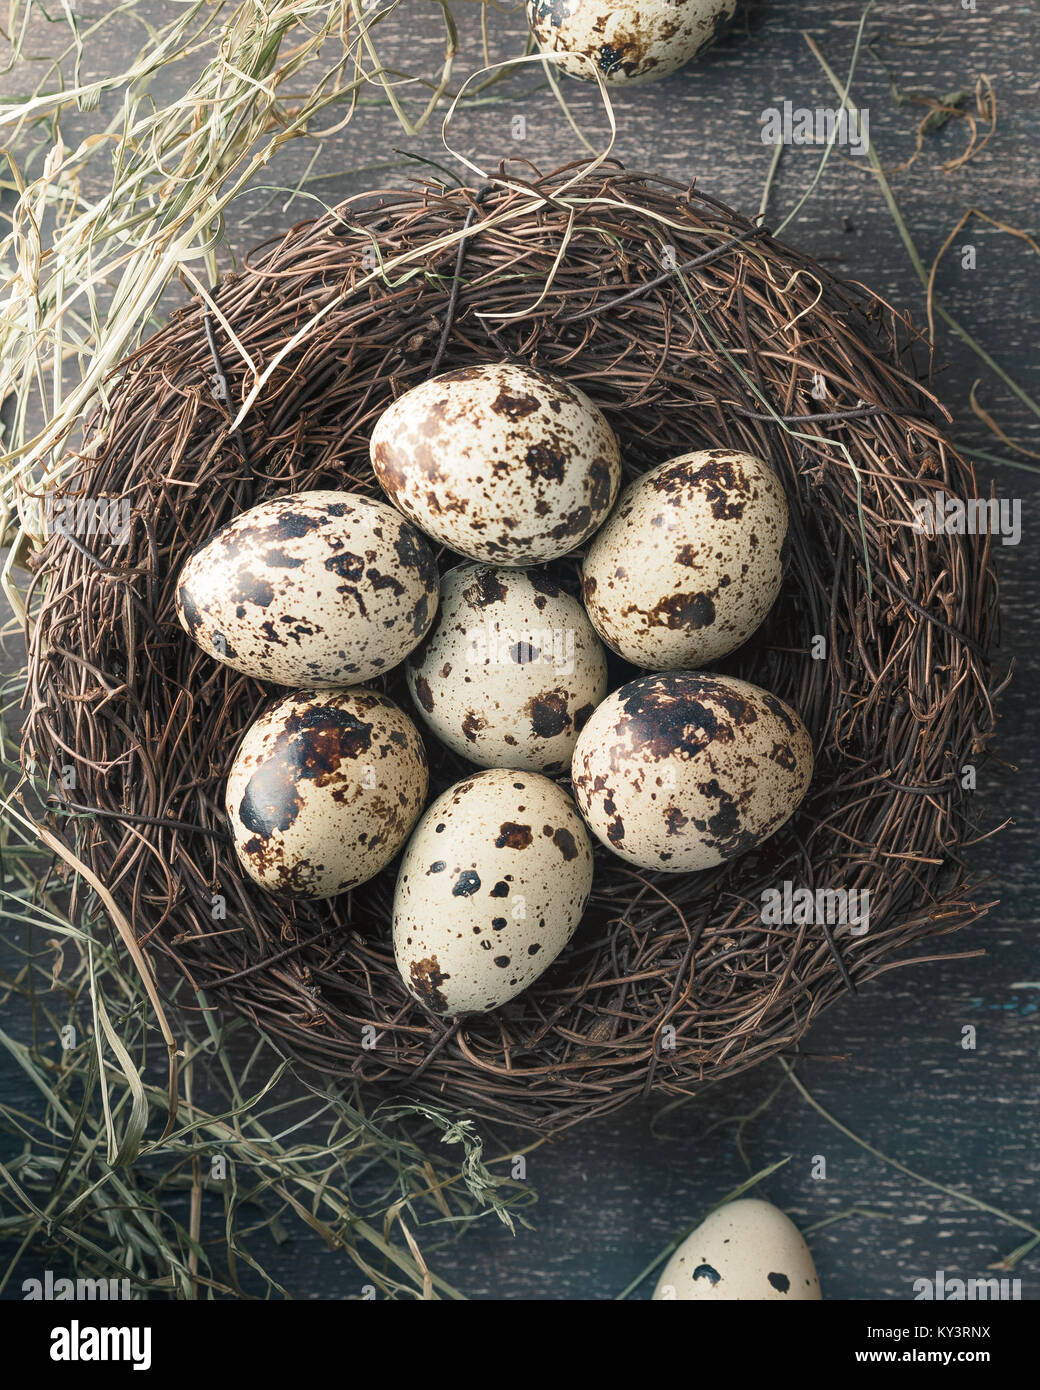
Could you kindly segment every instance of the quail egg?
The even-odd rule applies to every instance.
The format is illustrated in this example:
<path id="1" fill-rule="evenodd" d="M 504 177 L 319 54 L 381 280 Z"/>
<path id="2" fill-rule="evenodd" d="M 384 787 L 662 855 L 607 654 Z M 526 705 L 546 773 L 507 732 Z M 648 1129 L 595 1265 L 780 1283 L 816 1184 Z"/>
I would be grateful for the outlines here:
<path id="1" fill-rule="evenodd" d="M 572 761 L 572 781 L 576 802 L 594 834 L 620 857 L 644 868 L 679 872 L 707 869 L 752 849 L 778 830 L 794 814 L 808 787 L 814 766 L 811 740 L 800 718 L 777 697 L 741 679 L 701 672 L 674 672 L 644 676 L 614 692 L 598 706 L 577 740 Z"/>
<path id="2" fill-rule="evenodd" d="M 639 82 L 665 77 L 679 69 L 710 45 L 734 15 L 737 0 L 527 0 L 528 21 L 541 51 L 557 55 L 559 68 L 572 75 L 594 81 L 597 70 L 607 82 Z"/>
<path id="3" fill-rule="evenodd" d="M 760 460 L 745 453 L 715 449 L 678 456 L 644 475 L 624 491 L 615 510 L 591 544 L 583 566 L 583 594 L 590 618 L 607 645 L 634 664 L 655 670 L 697 667 L 714 661 L 742 644 L 762 622 L 777 596 L 782 578 L 781 550 L 789 521 L 784 491 L 775 474 Z"/>
<path id="4" fill-rule="evenodd" d="M 289 694 L 280 700 L 249 728 L 234 759 L 226 788 L 226 807 L 236 853 L 244 869 L 263 888 L 301 898 L 324 899 L 357 886 L 387 866 L 404 843 L 425 802 L 429 778 L 425 750 L 415 725 L 393 701 L 372 689 L 358 688 Z"/>
<path id="5" fill-rule="evenodd" d="M 401 861 L 393 906 L 393 942 L 397 966 L 411 995 L 433 1013 L 444 1015 L 487 1012 L 501 1005 L 528 987 L 563 950 L 581 920 L 592 886 L 593 860 L 590 840 L 570 797 L 556 784 L 540 774 L 493 768 L 458 782 L 433 803 L 416 828 Z"/>
<path id="6" fill-rule="evenodd" d="M 433 552 L 421 534 L 385 502 L 338 491 L 308 491 L 267 500 L 234 518 L 189 557 L 180 574 L 176 592 L 176 613 L 186 632 L 211 656 L 246 675 L 280 684 L 314 688 L 343 686 L 368 680 L 400 663 L 424 636 L 437 613 L 438 575 Z"/>
<path id="7" fill-rule="evenodd" d="M 371 438 L 371 456 L 376 478 L 392 502 L 432 537 L 465 557 L 500 566 L 517 567 L 552 560 L 579 546 L 600 525 L 612 506 L 620 481 L 620 458 L 616 438 L 601 411 L 576 387 L 528 367 L 504 362 L 455 369 L 423 382 L 399 398 L 378 420 Z"/>
<path id="8" fill-rule="evenodd" d="M 558 773 L 568 768 L 576 737 L 607 689 L 606 655 L 580 603 L 542 569 L 515 570 L 463 564 L 442 578 L 438 618 L 423 644 L 407 659 L 407 679 L 417 707 L 429 728 L 454 751 L 483 767 L 500 766 Z"/>
<path id="9" fill-rule="evenodd" d="M 728 1300 L 733 1301 L 814 1301 L 822 1299 L 818 1277 L 807 1244 L 793 1222 L 780 1210 L 764 1200 L 747 1198 L 730 1202 L 717 1209 L 678 1247 L 665 1266 L 653 1296 L 654 1301 Z"/>

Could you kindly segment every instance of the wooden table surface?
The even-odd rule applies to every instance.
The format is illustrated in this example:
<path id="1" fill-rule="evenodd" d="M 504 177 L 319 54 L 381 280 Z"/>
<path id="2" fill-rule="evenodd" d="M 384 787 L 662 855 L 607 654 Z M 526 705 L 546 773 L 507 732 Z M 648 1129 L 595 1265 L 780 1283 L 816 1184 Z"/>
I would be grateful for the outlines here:
<path id="1" fill-rule="evenodd" d="M 750 1173 L 786 1156 L 788 1163 L 759 1190 L 807 1227 L 841 1215 L 809 1236 L 826 1298 L 911 1300 L 918 1278 L 981 1276 L 1022 1241 L 1022 1231 L 885 1163 L 840 1133 L 786 1085 L 743 1131 L 744 1161 L 735 1124 L 773 1094 L 783 1074 L 772 1062 L 660 1116 L 650 1104 L 563 1135 L 529 1156 L 528 1179 L 540 1194 L 531 1229 L 513 1235 L 489 1220 L 434 1253 L 437 1270 L 473 1297 L 565 1299 L 613 1297 L 682 1228 Z M 1017 677 L 1002 701 L 996 751 L 1017 773 L 989 762 L 978 784 L 987 824 L 1014 823 L 974 853 L 1002 902 L 980 925 L 942 944 L 943 950 L 984 947 L 987 954 L 896 972 L 830 1011 L 810 1035 L 797 1071 L 815 1098 L 862 1139 L 916 1172 L 1034 1223 L 1038 1221 L 1037 1145 L 1040 972 L 1036 943 L 1040 879 L 1038 831 L 1040 617 L 1036 573 L 1040 550 L 1036 472 L 979 461 L 981 485 L 1022 503 L 1022 542 L 997 548 L 1003 590 L 1004 660 L 1016 660 Z M 853 89 L 921 257 L 929 265 L 962 214 L 972 207 L 1037 236 L 1040 34 L 1037 3 L 887 0 L 871 12 Z M 802 34 L 808 28 L 836 72 L 846 73 L 862 9 L 859 0 L 833 0 L 826 6 L 770 0 L 752 7 L 749 33 L 733 36 L 709 57 L 666 83 L 612 94 L 618 130 L 614 153 L 629 165 L 678 178 L 751 213 L 757 212 L 773 151 L 761 139 L 760 115 L 767 106 L 834 106 L 834 94 Z M 1040 261 L 1026 243 L 977 218 L 957 236 L 936 277 L 936 294 L 1023 388 L 1040 398 Z M 923 290 L 866 160 L 835 150 L 815 191 L 784 233 L 788 240 L 924 319 Z M 548 169 L 583 152 L 533 65 L 503 87 L 503 100 L 460 115 L 448 133 L 453 148 L 486 169 L 513 154 Z M 307 190 L 330 204 L 351 193 L 400 183 L 423 169 L 399 150 L 466 172 L 444 149 L 438 125 L 406 138 L 383 107 L 373 106 L 320 147 Z M 953 416 L 952 434 L 972 452 L 1011 453 L 972 413 L 968 393 L 979 378 L 979 400 L 1012 439 L 1040 455 L 1040 420 L 940 324 L 935 357 L 936 388 Z M 310 196 L 288 197 L 316 152 L 303 141 L 270 165 L 265 187 L 239 199 L 230 232 L 239 252 L 316 209 Z M 998 120 L 987 146 L 960 168 L 944 170 L 967 147 L 968 123 L 956 120 L 924 140 L 921 154 L 905 170 L 925 108 L 906 99 L 910 93 L 972 92 L 983 74 L 993 84 Z M 361 1280 L 353 1265 L 304 1233 L 270 1255 L 273 1272 L 298 1298 L 356 1297 Z M 433 73 L 440 61 L 442 34 L 436 5 L 407 0 L 381 29 L 401 67 Z M 808 188 L 821 150 L 788 146 L 779 167 L 766 220 L 776 226 Z M 596 89 L 567 81 L 566 98 L 597 149 L 607 126 Z M 522 17 L 492 16 L 494 55 L 514 53 Z M 1018 1267 L 1023 1299 L 1040 1296 L 1040 1247 Z M 459 75 L 480 64 L 471 38 L 455 63 Z M 975 245 L 975 269 L 962 268 L 961 246 Z M 966 1024 L 978 1030 L 974 1051 L 961 1047 Z M 472 26 L 476 7 L 458 5 L 460 24 Z M 18 72 L 2 78 L 4 91 L 18 90 Z M 812 1176 L 820 1155 L 826 1159 L 826 1179 Z M 96 0 L 81 0 L 80 14 L 98 11 Z M 142 37 L 126 31 L 126 54 Z"/>

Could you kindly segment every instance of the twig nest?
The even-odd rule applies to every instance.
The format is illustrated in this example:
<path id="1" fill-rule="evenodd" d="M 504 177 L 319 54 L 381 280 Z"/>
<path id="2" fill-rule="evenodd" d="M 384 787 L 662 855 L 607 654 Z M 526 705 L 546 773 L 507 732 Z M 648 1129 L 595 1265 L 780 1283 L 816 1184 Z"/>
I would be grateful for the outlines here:
<path id="1" fill-rule="evenodd" d="M 217 351 L 234 400 L 255 385 L 254 363 L 272 363 L 295 338 L 302 350 L 271 374 L 238 431 L 212 390 L 211 304 L 195 299 L 135 352 L 84 435 L 97 442 L 66 495 L 125 499 L 133 514 L 124 540 L 50 533 L 39 559 L 23 750 L 26 771 L 68 797 L 67 831 L 145 944 L 324 1078 L 552 1131 L 648 1096 L 682 1097 L 791 1048 L 852 983 L 889 987 L 895 966 L 943 953 L 942 937 L 984 914 L 989 901 L 964 867 L 982 801 L 953 774 L 985 746 L 1000 685 L 987 656 L 999 614 L 991 548 L 947 529 L 923 540 L 913 525 L 920 496 L 977 497 L 973 473 L 935 420 L 930 394 L 912 379 L 912 328 L 888 307 L 698 191 L 604 165 L 586 177 L 508 169 L 477 203 L 474 190 L 435 187 L 367 194 L 258 250 L 215 290 Z M 758 852 L 689 874 L 646 872 L 596 844 L 596 885 L 583 922 L 557 962 L 494 1014 L 468 1013 L 455 1029 L 415 1001 L 394 962 L 390 872 L 353 892 L 316 903 L 262 891 L 225 848 L 224 787 L 237 745 L 255 720 L 262 689 L 182 638 L 172 582 L 190 555 L 240 511 L 244 486 L 294 493 L 337 488 L 374 492 L 369 430 L 402 386 L 429 378 L 446 328 L 445 368 L 466 369 L 499 354 L 578 381 L 619 437 L 630 481 L 694 447 L 739 450 L 767 461 L 782 481 L 791 516 L 783 586 L 760 631 L 725 659 L 727 670 L 796 708 L 812 736 L 816 771 L 800 813 Z M 819 921 L 762 921 L 763 894 L 785 883 L 870 892 L 869 933 L 827 935 Z M 456 753 L 428 739 L 434 796 L 466 776 Z M 418 272 L 389 286 L 363 275 L 373 244 Z M 670 284 L 646 249 L 648 225 L 667 226 L 678 267 Z M 676 765 L 679 787 L 697 763 L 741 746 L 736 736 Z M 380 679 L 399 706 L 409 700 L 403 663 Z M 468 230 L 462 275 L 454 280 L 455 235 Z M 526 278 L 519 302 L 512 267 L 522 246 Z M 659 795 L 660 765 L 648 766 L 642 790 Z M 650 842 L 678 848 L 693 826 Z M 213 893 L 226 901 L 226 921 L 212 921 Z M 722 798 L 705 795 L 703 820 L 719 813 Z M 91 806 L 90 835 L 78 834 L 82 804 Z M 447 893 L 449 922 L 467 899 Z M 326 778 L 303 778 L 301 802 Z M 52 773 L 71 764 L 76 790 Z"/>
<path id="2" fill-rule="evenodd" d="M 557 774 L 569 768 L 575 740 L 607 689 L 607 657 L 581 603 L 571 596 L 543 569 L 513 570 L 466 564 L 450 570 L 441 581 L 439 616 L 425 642 L 409 658 L 406 677 L 419 714 L 434 734 L 457 753 L 482 767 L 509 767 Z"/>
<path id="3" fill-rule="evenodd" d="M 584 542 L 598 528 L 614 503 L 620 481 L 620 456 L 616 437 L 602 413 L 578 387 L 525 366 L 502 362 L 457 369 L 423 382 L 397 400 L 380 418 L 371 437 L 371 459 L 376 478 L 392 502 L 427 533 L 463 556 L 509 568 L 557 559 Z"/>
<path id="4" fill-rule="evenodd" d="M 581 919 L 593 884 L 593 855 L 587 834 L 571 799 L 556 783 L 540 775 L 496 768 L 467 778 L 447 790 L 424 815 L 403 856 L 394 899 L 393 939 L 396 964 L 412 996 L 433 1013 L 453 1015 L 494 1010 L 527 988 L 563 950 Z"/>
<path id="5" fill-rule="evenodd" d="M 759 459 L 737 450 L 706 450 L 680 456 L 643 475 L 624 492 L 610 518 L 592 542 L 583 567 L 583 598 L 593 624 L 610 647 L 635 665 L 656 670 L 695 667 L 711 663 L 744 643 L 761 624 L 780 590 L 782 575 L 781 552 L 789 520 L 783 488 L 773 471 Z"/>
<path id="6" fill-rule="evenodd" d="M 541 51 L 556 55 L 558 66 L 571 75 L 595 81 L 595 69 L 609 82 L 639 82 L 665 77 L 675 72 L 709 46 L 735 13 L 736 0 L 528 0 L 528 20 Z"/>
<path id="7" fill-rule="evenodd" d="M 693 672 L 676 672 L 644 677 L 620 688 L 599 705 L 579 738 L 574 751 L 572 778 L 576 803 L 596 836 L 618 855 L 643 868 L 675 872 L 704 870 L 752 849 L 778 830 L 792 815 L 805 795 L 813 772 L 812 740 L 798 715 L 774 695 L 733 677 Z"/>
<path id="8" fill-rule="evenodd" d="M 363 883 L 384 868 L 402 847 L 425 802 L 429 772 L 423 743 L 413 723 L 391 699 L 369 688 L 297 693 L 281 699 L 248 729 L 232 765 L 226 788 L 226 807 L 238 859 L 251 878 L 266 890 L 309 899 L 329 898 Z"/>

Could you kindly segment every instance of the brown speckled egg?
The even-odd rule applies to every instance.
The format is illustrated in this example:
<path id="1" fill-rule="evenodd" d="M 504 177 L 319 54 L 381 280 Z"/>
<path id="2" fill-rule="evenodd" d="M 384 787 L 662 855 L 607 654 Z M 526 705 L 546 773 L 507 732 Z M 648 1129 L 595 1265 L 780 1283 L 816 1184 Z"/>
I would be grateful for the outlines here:
<path id="1" fill-rule="evenodd" d="M 589 617 L 605 642 L 633 664 L 656 670 L 696 667 L 715 661 L 743 643 L 763 621 L 779 591 L 782 576 L 781 551 L 788 525 L 787 503 L 779 479 L 762 461 L 743 453 L 718 449 L 687 454 L 669 461 L 639 478 L 621 494 L 616 508 L 589 548 L 583 567 L 583 593 Z"/>
<path id="2" fill-rule="evenodd" d="M 442 577 L 438 617 L 425 642 L 407 659 L 407 677 L 416 706 L 428 727 L 453 750 L 483 767 L 510 767 L 555 773 L 568 769 L 576 737 L 607 689 L 606 655 L 581 604 L 542 569 L 513 570 L 463 564 Z"/>
<path id="3" fill-rule="evenodd" d="M 709 46 L 734 15 L 737 0 L 527 0 L 528 23 L 542 52 L 558 55 L 556 65 L 568 74 L 594 81 L 597 70 L 607 82 L 642 82 L 671 75 Z"/>
<path id="4" fill-rule="evenodd" d="M 237 857 L 250 876 L 264 889 L 310 899 L 326 898 L 357 886 L 384 868 L 402 847 L 426 800 L 428 774 L 425 750 L 416 727 L 394 702 L 374 690 L 359 688 L 289 694 L 267 711 L 248 730 L 231 767 L 226 790 L 226 807 Z"/>
<path id="5" fill-rule="evenodd" d="M 237 516 L 191 555 L 179 575 L 175 604 L 181 625 L 205 652 L 246 675 L 280 684 L 316 688 L 350 685 L 368 680 L 400 663 L 424 636 L 437 611 L 438 575 L 433 553 L 423 536 L 386 503 L 338 491 L 308 491 L 268 500 Z"/>
<path id="6" fill-rule="evenodd" d="M 678 872 L 707 869 L 752 849 L 778 830 L 798 808 L 814 771 L 811 739 L 799 717 L 777 697 L 745 681 L 705 672 L 673 672 L 642 677 L 614 692 L 596 709 L 577 741 L 571 765 L 576 803 L 596 836 L 619 856 L 644 868 Z"/>
<path id="7" fill-rule="evenodd" d="M 454 785 L 430 806 L 410 840 L 400 865 L 393 910 L 393 938 L 396 963 L 410 994 L 431 1012 L 444 1015 L 485 1012 L 498 1007 L 528 987 L 560 953 L 579 924 L 592 888 L 593 860 L 590 840 L 570 797 L 552 781 L 536 773 L 497 769 L 478 773 Z"/>
<path id="8" fill-rule="evenodd" d="M 620 479 L 620 458 L 616 438 L 600 410 L 576 387 L 527 367 L 503 362 L 453 370 L 422 383 L 398 399 L 379 419 L 371 437 L 371 456 L 376 477 L 391 500 L 424 531 L 461 555 L 508 568 L 557 559 L 583 542 L 602 523 L 615 499 Z"/>
<path id="9" fill-rule="evenodd" d="M 792 1221 L 781 1210 L 760 1199 L 745 1198 L 728 1203 L 714 1211 L 677 1249 L 665 1266 L 653 1295 L 654 1301 L 816 1301 L 822 1298 L 817 1272 L 806 1242 Z"/>

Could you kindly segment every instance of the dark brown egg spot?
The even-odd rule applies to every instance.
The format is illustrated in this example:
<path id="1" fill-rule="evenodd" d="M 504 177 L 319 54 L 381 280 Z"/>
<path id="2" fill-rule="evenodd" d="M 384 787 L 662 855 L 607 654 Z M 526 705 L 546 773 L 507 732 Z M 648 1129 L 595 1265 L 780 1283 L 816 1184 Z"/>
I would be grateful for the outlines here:
<path id="1" fill-rule="evenodd" d="M 343 504 L 334 504 L 339 506 L 339 511 L 334 510 L 334 506 L 326 507 L 316 514 L 292 511 L 280 511 L 270 529 L 273 537 L 280 539 L 296 539 L 312 533 L 328 524 L 328 515 L 343 515 Z"/>
<path id="2" fill-rule="evenodd" d="M 292 555 L 282 547 L 271 547 L 264 552 L 263 559 L 265 564 L 271 568 L 292 569 L 300 568 L 304 563 L 303 558 Z"/>
<path id="3" fill-rule="evenodd" d="M 559 540 L 587 534 L 592 521 L 592 514 L 589 506 L 583 506 L 573 510 L 565 516 L 561 522 L 551 529 L 550 534 L 554 539 Z"/>
<path id="4" fill-rule="evenodd" d="M 793 749 L 788 745 L 774 742 L 768 755 L 769 759 L 788 772 L 794 772 L 797 767 L 797 760 Z"/>
<path id="5" fill-rule="evenodd" d="M 601 459 L 597 459 L 590 465 L 588 473 L 591 508 L 598 512 L 605 510 L 609 504 L 611 491 L 611 472 L 607 463 Z"/>
<path id="6" fill-rule="evenodd" d="M 359 720 L 349 712 L 328 705 L 289 715 L 266 760 L 250 777 L 239 805 L 239 817 L 246 828 L 266 838 L 276 830 L 285 830 L 293 824 L 300 810 L 299 783 L 308 780 L 325 787 L 339 777 L 342 761 L 356 758 L 371 747 L 372 725 Z"/>
<path id="7" fill-rule="evenodd" d="M 396 576 L 382 573 L 374 567 L 370 567 L 365 573 L 365 577 L 372 586 L 374 590 L 378 592 L 389 588 L 397 598 L 405 593 L 405 587 Z"/>
<path id="8" fill-rule="evenodd" d="M 487 726 L 487 721 L 473 711 L 468 711 L 462 722 L 462 730 L 465 738 L 471 742 L 475 742 L 478 732 Z"/>
<path id="9" fill-rule="evenodd" d="M 578 849 L 574 836 L 567 828 L 559 827 L 553 835 L 553 842 L 560 850 L 565 861 L 570 861 L 577 857 Z"/>
<path id="10" fill-rule="evenodd" d="M 547 574 L 536 570 L 527 571 L 527 577 L 533 589 L 540 594 L 552 597 L 559 597 L 565 592 L 558 583 Z"/>
<path id="11" fill-rule="evenodd" d="M 447 1013 L 447 1003 L 440 988 L 445 981 L 451 978 L 450 974 L 442 972 L 436 955 L 412 962 L 409 973 L 414 993 L 430 1009 L 439 1013 Z"/>
<path id="12" fill-rule="evenodd" d="M 490 406 L 492 412 L 506 416 L 511 422 L 516 422 L 539 410 L 540 404 L 539 399 L 529 393 L 517 392 L 511 392 L 504 386 Z"/>
<path id="13" fill-rule="evenodd" d="M 415 679 L 415 695 L 417 702 L 429 713 L 434 709 L 434 701 L 431 687 L 425 677 L 418 675 Z"/>
<path id="14" fill-rule="evenodd" d="M 324 568 L 329 572 L 346 581 L 355 582 L 361 578 L 364 572 L 364 557 L 345 551 L 329 557 L 324 563 Z"/>
<path id="15" fill-rule="evenodd" d="M 793 735 L 798 732 L 798 728 L 784 704 L 769 692 L 763 694 L 763 702 L 768 710 L 779 719 L 780 719 L 788 733 Z"/>
<path id="16" fill-rule="evenodd" d="M 247 567 L 243 566 L 236 570 L 222 596 L 228 604 L 239 604 L 250 603 L 262 608 L 268 607 L 274 598 L 275 594 L 273 585 L 269 579 L 261 579 Z"/>
<path id="17" fill-rule="evenodd" d="M 566 691 L 558 689 L 534 698 L 528 702 L 527 710 L 534 733 L 540 738 L 552 738 L 564 732 L 571 724 Z"/>
<path id="18" fill-rule="evenodd" d="M 706 593 L 672 595 L 659 601 L 650 612 L 651 624 L 664 626 L 672 630 L 686 628 L 698 630 L 710 625 L 715 621 L 716 611 L 711 596 Z"/>
<path id="19" fill-rule="evenodd" d="M 521 850 L 530 846 L 533 839 L 532 831 L 530 825 L 522 825 L 512 822 L 503 822 L 500 827 L 499 835 L 496 839 L 495 844 L 497 848 L 507 847 L 512 849 Z"/>
<path id="20" fill-rule="evenodd" d="M 543 443 L 536 443 L 529 446 L 526 453 L 525 461 L 531 481 L 541 480 L 555 482 L 562 482 L 564 475 L 564 456 Z"/>
<path id="21" fill-rule="evenodd" d="M 491 569 L 480 569 L 462 593 L 466 602 L 475 607 L 483 608 L 505 600 L 507 593 L 507 588 Z"/>
<path id="22" fill-rule="evenodd" d="M 438 573 L 435 557 L 432 549 L 418 532 L 410 526 L 404 525 L 394 544 L 394 549 L 403 568 L 416 572 L 426 589 L 431 590 L 435 588 L 438 582 Z"/>

